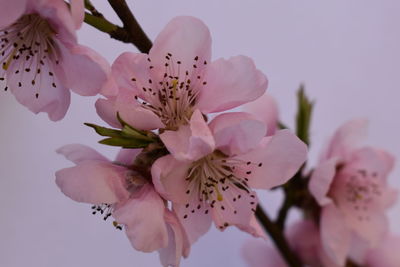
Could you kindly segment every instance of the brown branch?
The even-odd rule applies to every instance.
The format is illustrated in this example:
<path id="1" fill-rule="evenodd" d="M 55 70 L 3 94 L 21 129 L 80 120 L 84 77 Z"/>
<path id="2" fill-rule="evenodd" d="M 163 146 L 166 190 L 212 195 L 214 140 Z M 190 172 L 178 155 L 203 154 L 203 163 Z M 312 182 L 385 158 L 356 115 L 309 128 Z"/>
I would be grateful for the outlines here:
<path id="1" fill-rule="evenodd" d="M 148 53 L 152 45 L 152 43 L 143 30 L 135 18 L 125 0 L 108 0 L 109 3 L 123 23 L 123 27 L 130 36 L 130 40 L 140 51 L 144 53 Z"/>

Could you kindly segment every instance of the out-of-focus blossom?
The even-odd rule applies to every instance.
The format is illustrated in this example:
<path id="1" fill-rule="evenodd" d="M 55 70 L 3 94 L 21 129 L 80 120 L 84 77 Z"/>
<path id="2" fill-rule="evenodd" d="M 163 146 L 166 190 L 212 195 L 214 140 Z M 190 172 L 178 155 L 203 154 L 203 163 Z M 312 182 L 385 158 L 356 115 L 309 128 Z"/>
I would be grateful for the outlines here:
<path id="1" fill-rule="evenodd" d="M 153 182 L 157 191 L 167 199 L 172 201 L 178 216 L 188 233 L 190 241 L 194 242 L 209 229 L 212 220 L 219 229 L 223 230 L 230 225 L 234 225 L 245 231 L 256 234 L 252 220 L 258 200 L 252 188 L 268 189 L 282 184 L 292 177 L 306 159 L 307 150 L 306 145 L 288 130 L 278 131 L 274 136 L 265 137 L 266 125 L 249 114 L 240 112 L 228 113 L 218 115 L 208 126 L 199 110 L 195 110 L 188 125 L 181 126 L 178 131 L 165 131 L 159 136 L 171 154 L 158 159 L 152 167 Z"/>
<path id="2" fill-rule="evenodd" d="M 5 81 L 4 91 L 10 90 L 19 102 L 35 113 L 44 112 L 48 113 L 50 119 L 54 121 L 62 119 L 65 115 L 70 103 L 70 89 L 78 94 L 86 96 L 97 94 L 108 79 L 109 65 L 102 57 L 92 50 L 84 46 L 77 44 L 76 30 L 83 21 L 83 0 L 71 0 L 71 12 L 63 0 L 23 0 L 11 1 L 1 0 L 0 5 L 0 62 L 1 66 L 0 79 Z"/>
<path id="3" fill-rule="evenodd" d="M 339 267 L 330 260 L 325 253 L 322 247 L 319 232 L 317 227 L 311 220 L 306 220 L 304 221 L 300 221 L 293 224 L 285 231 L 285 235 L 292 250 L 306 266 L 317 267 Z M 242 248 L 242 254 L 249 267 L 286 267 L 288 266 L 276 248 L 268 241 L 257 239 L 246 241 Z"/>
<path id="4" fill-rule="evenodd" d="M 139 251 L 148 252 L 158 250 L 163 266 L 179 266 L 180 258 L 188 255 L 190 247 L 186 233 L 174 212 L 166 208 L 164 201 L 154 189 L 152 185 L 136 172 L 126 167 L 131 165 L 139 150 L 122 150 L 113 163 L 89 147 L 78 145 L 68 145 L 59 149 L 58 153 L 62 154 L 68 159 L 74 162 L 76 166 L 60 170 L 56 174 L 56 183 L 63 193 L 75 201 L 93 204 L 94 213 L 99 212 L 104 215 L 106 220 L 110 215 L 115 218 L 114 226 L 118 228 L 125 227 L 126 233 L 133 247 Z"/>
<path id="5" fill-rule="evenodd" d="M 148 55 L 139 53 L 124 53 L 117 58 L 112 67 L 113 77 L 119 88 L 118 94 L 107 99 L 100 99 L 96 104 L 99 115 L 112 126 L 120 127 L 115 115 L 118 111 L 124 120 L 136 128 L 148 130 L 159 128 L 165 128 L 169 130 L 177 130 L 179 126 L 188 124 L 193 113 L 197 108 L 204 114 L 224 111 L 256 99 L 264 93 L 267 87 L 267 80 L 264 74 L 257 70 L 252 60 L 244 56 L 238 56 L 227 59 L 219 59 L 211 62 L 211 37 L 208 28 L 198 19 L 191 17 L 176 17 L 170 21 L 156 39 Z"/>
<path id="6" fill-rule="evenodd" d="M 278 129 L 279 112 L 278 107 L 276 101 L 269 93 L 265 93 L 265 94 L 256 100 L 252 102 L 247 103 L 242 106 L 243 110 L 254 115 L 258 119 L 262 121 L 266 124 L 267 128 L 267 136 L 273 135 Z"/>
<path id="7" fill-rule="evenodd" d="M 352 256 L 350 252 L 354 247 L 355 241 L 367 247 L 374 247 L 382 240 L 389 226 L 384 212 L 396 200 L 396 192 L 387 185 L 387 177 L 394 164 L 394 158 L 386 152 L 379 149 L 368 147 L 358 148 L 357 143 L 365 135 L 366 121 L 362 120 L 355 120 L 347 123 L 338 129 L 324 152 L 318 165 L 313 172 L 309 186 L 311 192 L 322 208 L 320 221 L 322 244 L 327 254 L 339 265 L 344 265 L 346 258 Z"/>

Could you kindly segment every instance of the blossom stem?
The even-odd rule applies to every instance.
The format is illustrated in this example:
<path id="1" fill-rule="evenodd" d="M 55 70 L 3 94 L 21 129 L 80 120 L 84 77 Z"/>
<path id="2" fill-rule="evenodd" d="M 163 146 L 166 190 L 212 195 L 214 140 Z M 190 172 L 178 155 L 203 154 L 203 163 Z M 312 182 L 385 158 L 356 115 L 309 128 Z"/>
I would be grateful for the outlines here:
<path id="1" fill-rule="evenodd" d="M 282 230 L 277 224 L 273 223 L 267 214 L 260 205 L 258 205 L 255 214 L 258 220 L 263 227 L 265 231 L 269 234 L 276 246 L 287 263 L 291 267 L 301 267 L 302 265 L 296 254 L 294 254 L 286 240 L 283 234 Z"/>
<path id="2" fill-rule="evenodd" d="M 123 27 L 127 32 L 130 35 L 131 41 L 140 51 L 144 53 L 148 53 L 152 45 L 152 43 L 135 18 L 125 0 L 108 0 L 109 3 L 123 23 L 124 27 Z"/>

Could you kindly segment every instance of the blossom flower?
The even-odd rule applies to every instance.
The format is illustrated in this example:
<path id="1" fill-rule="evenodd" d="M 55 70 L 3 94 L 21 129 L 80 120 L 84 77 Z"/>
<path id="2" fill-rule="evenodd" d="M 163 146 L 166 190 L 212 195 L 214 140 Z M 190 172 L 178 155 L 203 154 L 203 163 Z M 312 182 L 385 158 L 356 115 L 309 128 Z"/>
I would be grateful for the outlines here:
<path id="1" fill-rule="evenodd" d="M 187 231 L 191 244 L 208 230 L 213 220 L 218 229 L 223 230 L 230 225 L 234 225 L 245 231 L 255 234 L 255 230 L 252 226 L 252 220 L 257 203 L 257 197 L 252 188 L 268 189 L 282 184 L 292 177 L 299 168 L 305 162 L 307 149 L 304 143 L 288 130 L 279 131 L 273 136 L 265 138 L 266 126 L 249 114 L 241 112 L 226 113 L 216 116 L 208 126 L 200 111 L 196 110 L 191 117 L 189 125 L 181 126 L 178 131 L 165 131 L 159 136 L 171 154 L 158 159 L 152 167 L 152 178 L 156 189 L 164 198 L 172 201 L 179 218 Z"/>
<path id="2" fill-rule="evenodd" d="M 108 79 L 109 68 L 108 64 L 102 57 L 92 50 L 84 46 L 77 44 L 76 30 L 81 24 L 83 20 L 83 0 L 71 0 L 71 12 L 63 0 L 28 0 L 8 1 L 2 0 L 0 14 L 0 63 L 2 67 L 0 71 L 0 80 L 5 80 L 5 91 L 10 90 L 19 102 L 35 113 L 46 112 L 51 120 L 55 121 L 63 118 L 70 104 L 70 93 L 67 88 L 83 96 L 96 95 Z"/>
<path id="3" fill-rule="evenodd" d="M 322 156 L 319 164 L 312 173 L 309 186 L 310 191 L 322 208 L 320 222 L 322 243 L 327 254 L 340 266 L 344 265 L 346 257 L 352 256 L 350 252 L 353 242 L 362 242 L 368 247 L 375 247 L 384 236 L 389 226 L 384 212 L 396 200 L 396 192 L 387 185 L 387 177 L 394 164 L 394 158 L 388 153 L 380 149 L 369 147 L 358 148 L 356 144 L 365 134 L 366 120 L 354 120 L 345 124 L 337 130 Z"/>
<path id="4" fill-rule="evenodd" d="M 302 220 L 304 221 L 299 221 L 289 226 L 285 232 L 285 235 L 291 248 L 306 266 L 310 266 L 339 267 L 328 258 L 322 247 L 319 232 L 317 226 L 310 220 Z M 277 250 L 269 241 L 258 239 L 254 239 L 246 242 L 242 248 L 242 255 L 249 267 L 286 267 L 288 266 Z"/>
<path id="5" fill-rule="evenodd" d="M 115 115 L 118 111 L 122 118 L 135 128 L 146 130 L 161 128 L 176 130 L 179 126 L 187 124 L 196 108 L 204 114 L 224 111 L 238 106 L 244 103 L 254 100 L 265 92 L 267 85 L 267 78 L 255 66 L 252 60 L 244 56 L 238 56 L 227 59 L 220 59 L 210 62 L 211 56 L 211 39 L 209 30 L 200 20 L 192 17 L 176 17 L 169 22 L 155 40 L 149 54 L 125 52 L 116 59 L 112 67 L 112 74 L 118 89 L 118 94 L 113 96 L 115 89 L 110 87 L 108 99 L 100 99 L 96 104 L 98 114 L 112 126 L 120 127 Z"/>
<path id="6" fill-rule="evenodd" d="M 179 266 L 180 258 L 188 255 L 190 247 L 186 234 L 175 214 L 166 207 L 163 200 L 156 192 L 151 184 L 136 172 L 126 167 L 132 163 L 139 150 L 121 150 L 114 163 L 110 161 L 92 149 L 82 145 L 67 145 L 57 151 L 76 164 L 76 166 L 60 170 L 56 174 L 56 183 L 63 193 L 75 201 L 93 204 L 93 213 L 101 212 L 105 220 L 112 215 L 115 219 L 114 226 L 120 229 L 124 226 L 128 237 L 133 247 L 137 250 L 147 252 L 158 250 L 162 266 Z"/>

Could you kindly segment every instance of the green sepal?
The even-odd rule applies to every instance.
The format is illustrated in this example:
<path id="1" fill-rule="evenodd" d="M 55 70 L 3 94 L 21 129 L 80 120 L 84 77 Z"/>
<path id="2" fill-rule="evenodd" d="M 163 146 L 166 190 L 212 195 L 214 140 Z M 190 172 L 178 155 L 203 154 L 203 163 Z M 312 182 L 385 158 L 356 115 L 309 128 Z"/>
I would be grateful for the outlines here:
<path id="1" fill-rule="evenodd" d="M 310 101 L 306 94 L 305 93 L 304 85 L 300 85 L 300 87 L 297 93 L 298 105 L 298 111 L 296 117 L 296 133 L 299 138 L 305 143 L 309 146 L 309 132 L 311 121 L 312 114 L 314 103 L 314 101 Z"/>

